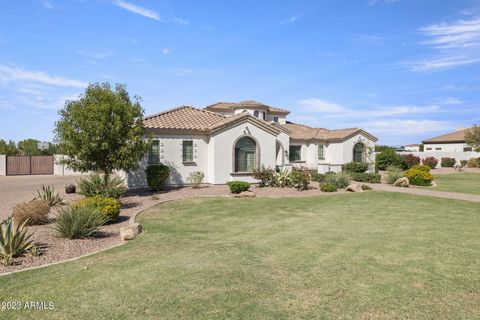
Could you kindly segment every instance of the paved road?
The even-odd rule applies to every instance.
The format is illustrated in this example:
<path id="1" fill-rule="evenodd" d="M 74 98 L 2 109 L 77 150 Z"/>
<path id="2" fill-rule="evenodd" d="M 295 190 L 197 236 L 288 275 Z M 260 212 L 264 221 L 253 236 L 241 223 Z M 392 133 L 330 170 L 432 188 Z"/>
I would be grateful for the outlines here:
<path id="1" fill-rule="evenodd" d="M 42 184 L 49 185 L 53 185 L 56 191 L 57 191 L 63 196 L 65 196 L 65 185 L 71 183 L 75 184 L 81 175 L 68 175 L 64 176 L 44 175 L 33 175 L 29 176 L 0 176 L 0 221 L 10 215 L 13 207 L 20 202 L 32 199 L 36 193 L 36 189 L 41 187 Z"/>

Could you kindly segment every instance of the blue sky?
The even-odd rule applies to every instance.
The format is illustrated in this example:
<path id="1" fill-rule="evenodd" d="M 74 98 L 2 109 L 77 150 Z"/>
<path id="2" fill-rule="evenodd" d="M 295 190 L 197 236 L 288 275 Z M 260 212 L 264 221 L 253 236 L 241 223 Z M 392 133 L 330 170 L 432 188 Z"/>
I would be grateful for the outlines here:
<path id="1" fill-rule="evenodd" d="M 328 128 L 361 127 L 379 137 L 381 144 L 403 145 L 480 122 L 480 1 L 402 0 L 311 1 L 219 1 L 65 0 L 12 1 L 0 0 L 0 138 L 18 140 L 31 137 L 49 141 L 53 138 L 52 130 L 58 111 L 67 99 L 75 99 L 88 82 L 126 83 L 131 94 L 141 95 L 147 115 L 180 105 L 204 106 L 219 101 L 238 101 L 252 99 L 291 110 L 290 121 Z"/>

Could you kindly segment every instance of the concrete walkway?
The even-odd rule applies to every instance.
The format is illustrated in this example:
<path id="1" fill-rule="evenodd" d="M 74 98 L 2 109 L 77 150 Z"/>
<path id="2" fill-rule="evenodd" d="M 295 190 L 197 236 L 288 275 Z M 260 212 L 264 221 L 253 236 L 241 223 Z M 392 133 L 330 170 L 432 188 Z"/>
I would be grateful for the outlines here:
<path id="1" fill-rule="evenodd" d="M 411 194 L 424 196 L 428 196 L 440 198 L 469 201 L 474 202 L 480 202 L 480 195 L 467 194 L 461 193 L 450 192 L 438 191 L 428 189 L 424 189 L 415 187 L 404 188 L 400 187 L 395 187 L 391 185 L 385 184 L 371 184 L 365 183 L 368 185 L 374 190 L 392 192 Z"/>

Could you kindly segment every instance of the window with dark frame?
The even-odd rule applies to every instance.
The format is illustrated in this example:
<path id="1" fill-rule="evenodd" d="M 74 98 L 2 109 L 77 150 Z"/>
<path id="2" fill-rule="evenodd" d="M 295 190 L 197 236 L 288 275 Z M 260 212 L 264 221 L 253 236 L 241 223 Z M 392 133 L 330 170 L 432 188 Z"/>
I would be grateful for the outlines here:
<path id="1" fill-rule="evenodd" d="M 463 150 L 465 152 L 471 152 L 473 150 L 472 147 L 464 147 Z"/>
<path id="2" fill-rule="evenodd" d="M 184 140 L 182 144 L 182 154 L 183 162 L 193 162 L 193 141 L 189 140 Z"/>
<path id="3" fill-rule="evenodd" d="M 321 144 L 319 144 L 318 147 L 318 160 L 324 160 L 325 158 L 324 152 L 325 148 L 325 145 Z"/>
<path id="4" fill-rule="evenodd" d="M 160 145 L 159 140 L 152 140 L 150 148 L 147 154 L 147 160 L 148 164 L 156 164 L 160 163 Z"/>
<path id="5" fill-rule="evenodd" d="M 291 145 L 289 148 L 289 160 L 292 161 L 301 161 L 301 146 L 299 146 Z"/>
<path id="6" fill-rule="evenodd" d="M 274 116 L 273 119 L 273 121 L 278 123 L 279 119 L 278 117 Z"/>

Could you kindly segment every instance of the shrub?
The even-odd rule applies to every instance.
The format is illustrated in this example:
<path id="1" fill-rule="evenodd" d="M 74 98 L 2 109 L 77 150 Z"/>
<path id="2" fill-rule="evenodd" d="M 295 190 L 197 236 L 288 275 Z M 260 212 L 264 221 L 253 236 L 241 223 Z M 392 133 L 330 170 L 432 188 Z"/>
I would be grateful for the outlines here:
<path id="1" fill-rule="evenodd" d="M 109 198 L 120 198 L 126 191 L 123 180 L 118 177 L 109 177 L 106 182 L 103 177 L 97 173 L 92 173 L 86 178 L 81 178 L 78 183 L 79 191 L 78 193 L 86 197 L 90 197 L 98 195 Z"/>
<path id="2" fill-rule="evenodd" d="M 427 172 L 430 172 L 431 168 L 429 166 L 425 165 L 416 165 L 414 166 L 410 169 L 415 169 Z"/>
<path id="3" fill-rule="evenodd" d="M 364 184 L 361 185 L 362 190 L 366 191 L 367 190 L 371 190 L 373 189 L 369 186 Z"/>
<path id="4" fill-rule="evenodd" d="M 422 162 L 423 164 L 428 166 L 432 169 L 436 168 L 437 164 L 438 164 L 438 160 L 436 158 L 432 157 L 427 157 L 422 160 Z"/>
<path id="5" fill-rule="evenodd" d="M 118 219 L 120 212 L 121 207 L 120 203 L 117 199 L 113 198 L 107 198 L 100 196 L 93 196 L 95 197 L 85 198 L 77 202 L 73 205 L 74 207 L 91 206 L 97 209 L 102 213 L 105 218 L 105 222 L 112 222 Z"/>
<path id="6" fill-rule="evenodd" d="M 368 164 L 366 163 L 355 162 L 352 162 L 342 165 L 342 170 L 343 172 L 352 173 L 363 173 L 367 171 L 368 169 Z"/>
<path id="7" fill-rule="evenodd" d="M 321 173 L 316 172 L 311 174 L 311 180 L 314 181 L 321 183 L 322 182 L 325 180 L 326 176 L 325 174 L 321 174 Z"/>
<path id="8" fill-rule="evenodd" d="M 325 183 L 334 185 L 337 188 L 345 188 L 349 185 L 351 181 L 351 177 L 349 174 L 345 173 L 336 173 L 332 174 L 329 174 L 326 176 Z"/>
<path id="9" fill-rule="evenodd" d="M 379 170 L 386 170 L 387 167 L 392 165 L 398 167 L 403 168 L 404 164 L 403 157 L 399 155 L 393 150 L 388 149 L 382 152 L 381 152 L 376 155 L 376 168 Z"/>
<path id="10" fill-rule="evenodd" d="M 251 184 L 247 182 L 241 181 L 229 181 L 231 182 L 227 182 L 227 184 L 229 187 L 231 192 L 236 194 L 246 191 L 250 188 Z"/>
<path id="11" fill-rule="evenodd" d="M 149 165 L 145 171 L 146 172 L 147 180 L 147 186 L 154 191 L 158 191 L 162 189 L 165 185 L 170 173 L 170 170 L 168 166 L 161 164 L 158 164 L 154 165 Z"/>
<path id="12" fill-rule="evenodd" d="M 293 170 L 289 175 L 289 177 L 293 186 L 294 187 L 298 190 L 305 190 L 307 189 L 309 184 L 310 184 L 310 172 L 307 170 L 303 170 L 299 169 L 301 170 Z"/>
<path id="13" fill-rule="evenodd" d="M 38 225 L 47 223 L 49 221 L 48 216 L 50 211 L 50 207 L 45 201 L 37 199 L 32 199 L 34 200 L 24 202 L 19 204 L 14 207 L 12 216 L 16 224 L 21 224 L 25 222 L 26 225 Z"/>
<path id="14" fill-rule="evenodd" d="M 471 168 L 480 167 L 480 158 L 472 158 L 470 159 L 469 159 L 467 163 L 467 167 Z"/>
<path id="15" fill-rule="evenodd" d="M 57 191 L 56 193 L 53 186 L 46 185 L 48 186 L 42 185 L 41 190 L 37 189 L 37 198 L 46 202 L 49 207 L 55 207 L 60 206 L 64 204 L 63 199 L 59 194 Z"/>
<path id="16" fill-rule="evenodd" d="M 0 263 L 1 263 L 7 266 L 13 263 L 13 258 L 18 256 L 26 252 L 31 249 L 34 243 L 31 239 L 32 233 L 28 233 L 28 229 L 26 225 L 27 220 L 22 223 L 18 224 L 13 221 L 12 217 L 11 216 L 0 225 Z"/>
<path id="17" fill-rule="evenodd" d="M 62 209 L 56 219 L 54 229 L 58 234 L 59 236 L 70 239 L 88 238 L 94 236 L 99 230 L 102 225 L 106 222 L 106 218 L 98 208 L 90 205 L 83 206 L 70 206 Z"/>
<path id="18" fill-rule="evenodd" d="M 289 172 L 284 168 L 279 172 L 274 174 L 274 180 L 272 184 L 273 187 L 284 188 L 284 187 L 288 187 L 292 185 L 292 182 L 289 175 Z"/>
<path id="19" fill-rule="evenodd" d="M 275 179 L 275 170 L 263 167 L 259 169 L 254 169 L 252 173 L 252 177 L 255 179 L 260 180 L 259 187 L 273 186 Z"/>
<path id="20" fill-rule="evenodd" d="M 434 179 L 432 174 L 428 172 L 422 170 L 411 168 L 405 172 L 405 176 L 409 179 L 411 185 L 426 186 L 430 186 L 432 181 Z"/>
<path id="21" fill-rule="evenodd" d="M 446 157 L 442 157 L 441 160 L 441 167 L 454 167 L 456 162 L 457 161 L 453 158 Z"/>
<path id="22" fill-rule="evenodd" d="M 466 167 L 468 162 L 467 160 L 461 160 L 460 163 L 461 168 L 462 167 Z"/>
<path id="23" fill-rule="evenodd" d="M 196 172 L 191 172 L 188 178 L 188 182 L 190 182 L 191 183 L 193 188 L 199 188 L 203 182 L 205 174 L 201 171 L 194 171 Z"/>
<path id="24" fill-rule="evenodd" d="M 327 183 L 322 183 L 320 186 L 320 190 L 323 192 L 335 192 L 337 191 L 337 187 L 333 184 Z"/>
<path id="25" fill-rule="evenodd" d="M 403 172 L 401 168 L 394 166 L 389 166 L 387 169 L 386 175 L 386 179 L 388 184 L 392 184 L 399 179 L 403 177 Z"/>
<path id="26" fill-rule="evenodd" d="M 361 173 L 350 173 L 352 180 L 360 182 L 375 183 L 380 183 L 381 181 L 381 175 L 377 173 L 370 173 L 365 172 Z"/>
<path id="27" fill-rule="evenodd" d="M 420 163 L 420 157 L 418 157 L 412 154 L 402 155 L 404 166 L 405 169 L 409 169 L 415 165 L 421 164 Z"/>

